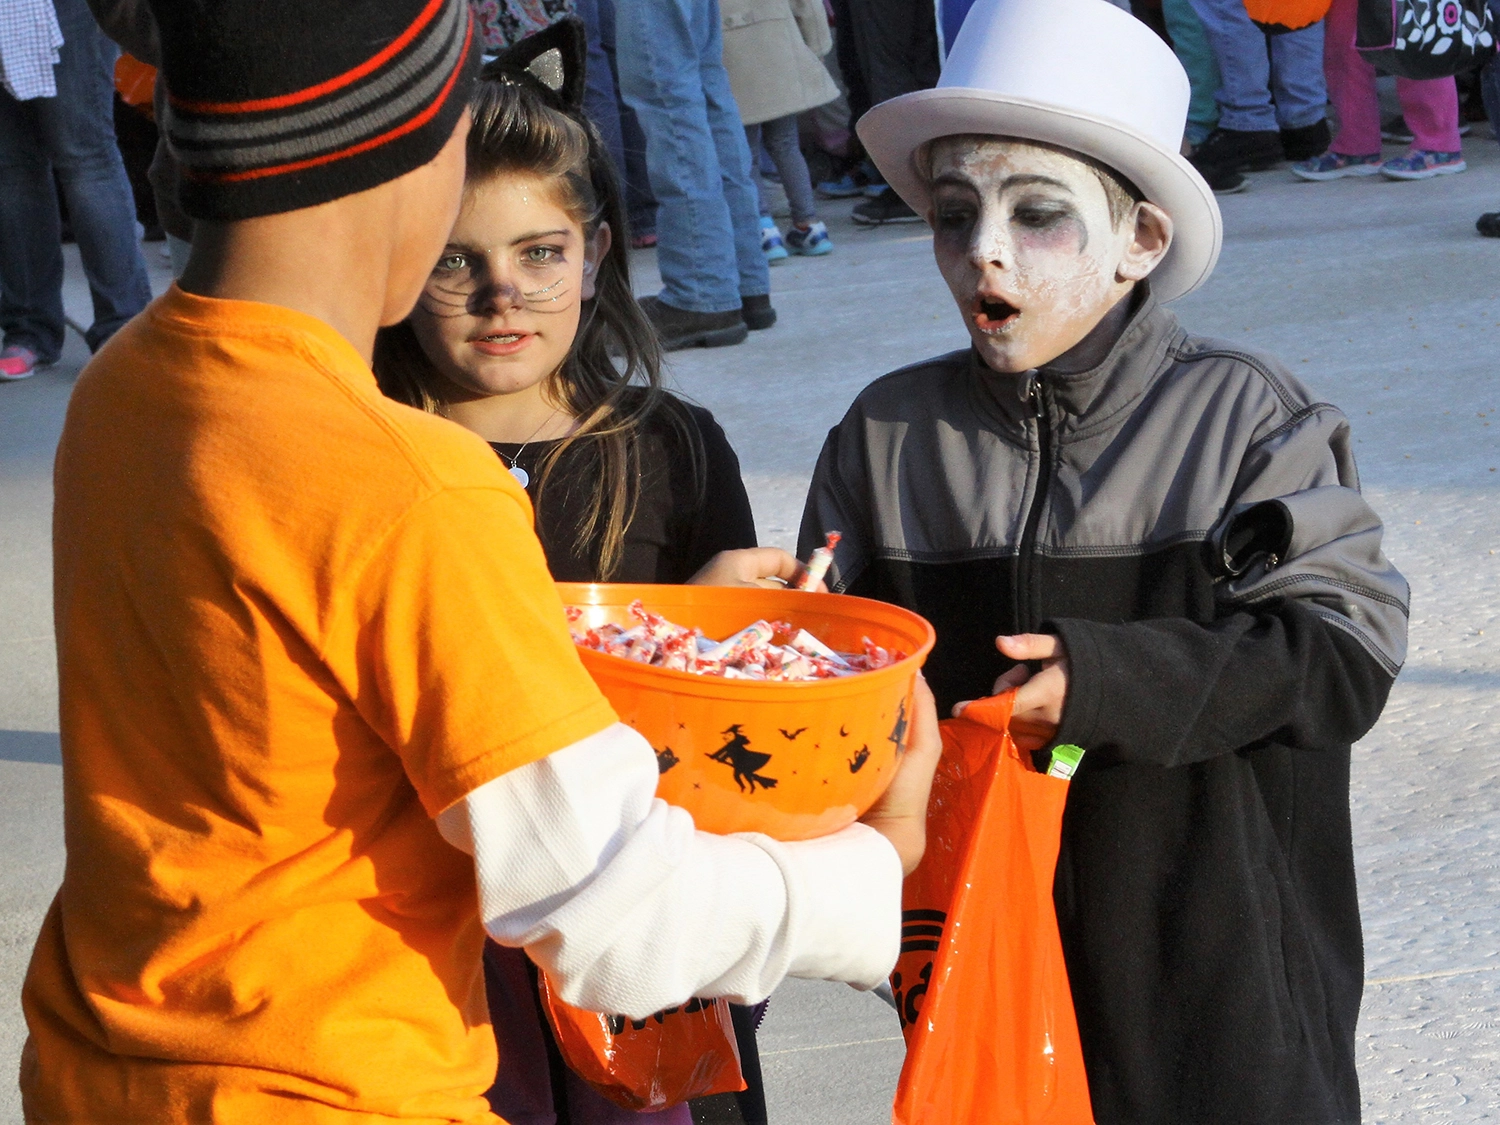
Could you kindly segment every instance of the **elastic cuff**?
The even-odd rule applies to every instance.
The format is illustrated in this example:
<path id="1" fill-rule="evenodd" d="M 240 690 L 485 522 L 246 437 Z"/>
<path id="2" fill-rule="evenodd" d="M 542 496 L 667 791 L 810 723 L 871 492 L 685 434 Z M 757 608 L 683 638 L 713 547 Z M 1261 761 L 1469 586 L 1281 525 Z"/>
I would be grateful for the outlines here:
<path id="1" fill-rule="evenodd" d="M 790 940 L 792 954 L 787 976 L 843 981 L 862 989 L 874 988 L 890 975 L 899 953 L 902 867 L 894 847 L 876 831 L 858 822 L 835 834 L 817 839 L 777 845 L 776 851 L 788 878 L 788 900 L 796 916 Z"/>
<path id="2" fill-rule="evenodd" d="M 1067 619 L 1044 622 L 1041 630 L 1054 633 L 1062 639 L 1069 667 L 1068 688 L 1062 717 L 1055 740 L 1056 744 L 1074 744 L 1089 749 L 1098 742 L 1100 692 L 1097 688 L 1102 679 L 1102 662 L 1088 623 Z"/>

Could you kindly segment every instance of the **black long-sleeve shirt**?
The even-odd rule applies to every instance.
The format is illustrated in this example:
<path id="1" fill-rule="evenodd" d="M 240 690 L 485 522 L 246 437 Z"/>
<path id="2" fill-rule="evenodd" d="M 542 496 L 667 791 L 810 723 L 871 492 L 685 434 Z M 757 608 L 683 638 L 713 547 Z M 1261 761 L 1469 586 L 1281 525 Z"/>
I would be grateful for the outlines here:
<path id="1" fill-rule="evenodd" d="M 620 565 L 612 582 L 683 583 L 719 551 L 756 546 L 753 517 L 736 455 L 712 414 L 704 408 L 675 400 L 664 403 L 646 419 L 638 436 L 640 467 L 634 516 L 626 529 Z M 537 507 L 537 531 L 555 580 L 592 582 L 599 579 L 600 544 L 582 534 L 591 495 L 598 486 L 598 454 L 584 441 L 564 452 L 540 495 L 542 464 L 558 442 L 490 443 L 507 465 L 518 463 L 529 476 L 528 492 Z M 698 436 L 700 474 L 695 480 L 693 452 L 682 429 L 672 424 L 667 411 L 676 412 Z"/>

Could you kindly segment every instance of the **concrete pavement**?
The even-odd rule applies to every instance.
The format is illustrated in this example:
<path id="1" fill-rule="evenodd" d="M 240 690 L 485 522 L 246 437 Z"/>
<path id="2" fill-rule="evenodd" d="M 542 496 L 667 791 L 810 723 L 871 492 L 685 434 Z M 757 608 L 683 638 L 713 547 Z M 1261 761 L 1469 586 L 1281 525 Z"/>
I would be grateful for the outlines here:
<path id="1" fill-rule="evenodd" d="M 1353 800 L 1367 943 L 1367 989 L 1358 1045 L 1367 1123 L 1484 1122 L 1500 1118 L 1500 795 L 1492 781 L 1500 697 L 1500 382 L 1494 361 L 1500 352 L 1500 243 L 1472 233 L 1478 212 L 1500 208 L 1500 148 L 1478 135 L 1466 144 L 1471 172 L 1422 184 L 1364 180 L 1304 185 L 1283 170 L 1253 175 L 1250 192 L 1223 200 L 1227 245 L 1218 272 L 1205 288 L 1175 306 L 1190 328 L 1270 350 L 1353 419 L 1366 492 L 1388 524 L 1388 551 L 1413 585 L 1412 653 L 1380 726 L 1356 748 Z M 846 203 L 824 206 L 838 248 L 828 259 L 792 260 L 772 273 L 780 324 L 735 348 L 676 355 L 670 364 L 677 388 L 714 410 L 740 453 L 763 541 L 791 546 L 813 459 L 825 433 L 865 382 L 895 367 L 963 344 L 962 327 L 932 264 L 925 226 L 852 229 Z M 12 1075 L 24 1033 L 16 997 L 31 943 L 63 868 L 47 539 L 50 454 L 84 349 L 73 336 L 63 364 L 25 383 L 0 387 L 0 1073 L 0 1123 L 20 1120 Z M 887 1119 L 901 1052 L 894 1015 L 878 999 L 824 983 L 790 982 L 774 996 L 761 1036 L 775 1125 L 866 1125 Z M 87 306 L 75 257 L 70 260 L 69 305 L 77 317 Z M 652 255 L 639 255 L 642 291 L 651 289 Z"/>

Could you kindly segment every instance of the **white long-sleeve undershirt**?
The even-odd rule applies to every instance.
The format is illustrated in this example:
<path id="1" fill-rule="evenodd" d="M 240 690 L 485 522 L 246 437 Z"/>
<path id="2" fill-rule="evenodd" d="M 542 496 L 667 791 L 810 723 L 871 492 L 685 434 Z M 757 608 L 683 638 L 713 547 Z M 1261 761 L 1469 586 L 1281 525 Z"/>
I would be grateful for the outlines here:
<path id="1" fill-rule="evenodd" d="M 722 996 L 740 1002 L 757 1002 L 787 975 L 844 981 L 863 988 L 875 987 L 891 972 L 899 950 L 901 867 L 896 851 L 881 835 L 858 823 L 822 839 L 782 844 L 758 833 L 721 836 L 697 831 L 689 814 L 654 797 L 659 770 L 649 743 L 621 723 L 480 786 L 437 817 L 444 838 L 474 857 L 482 916 L 488 933 L 503 945 L 524 947 L 571 1005 L 639 1018 L 696 996 Z"/>

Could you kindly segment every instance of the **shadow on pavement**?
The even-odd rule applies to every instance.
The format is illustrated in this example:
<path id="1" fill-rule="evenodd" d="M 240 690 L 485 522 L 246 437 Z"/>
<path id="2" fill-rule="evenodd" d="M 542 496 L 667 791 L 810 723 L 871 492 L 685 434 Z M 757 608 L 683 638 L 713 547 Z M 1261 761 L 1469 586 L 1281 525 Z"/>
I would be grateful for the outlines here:
<path id="1" fill-rule="evenodd" d="M 60 739 L 58 733 L 9 730 L 0 730 L 0 761 L 61 765 Z"/>

